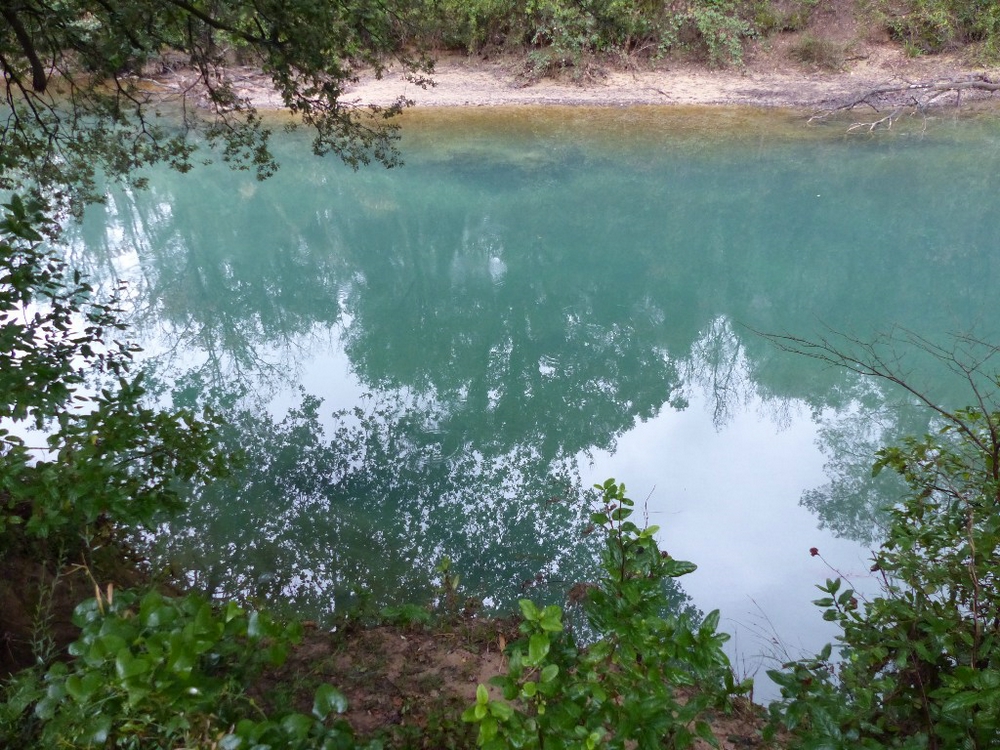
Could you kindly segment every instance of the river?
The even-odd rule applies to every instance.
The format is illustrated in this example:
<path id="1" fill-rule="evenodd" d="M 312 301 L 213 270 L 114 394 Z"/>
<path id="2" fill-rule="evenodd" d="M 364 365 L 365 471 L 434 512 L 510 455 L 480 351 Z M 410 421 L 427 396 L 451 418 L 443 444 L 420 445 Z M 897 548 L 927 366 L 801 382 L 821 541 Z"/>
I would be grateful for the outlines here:
<path id="1" fill-rule="evenodd" d="M 155 560 L 214 592 L 267 598 L 321 620 L 347 604 L 382 604 L 434 596 L 434 566 L 447 556 L 467 595 L 501 611 L 525 594 L 559 602 L 567 586 L 592 575 L 597 538 L 586 535 L 586 487 L 611 475 L 624 482 L 670 553 L 700 566 L 673 591 L 679 606 L 721 610 L 738 672 L 749 674 L 817 648 L 832 636 L 814 606 L 815 585 L 841 572 L 869 591 L 868 549 L 878 538 L 879 509 L 901 491 L 890 479 L 869 480 L 873 452 L 884 440 L 926 427 L 926 414 L 897 408 L 902 394 L 842 369 L 782 351 L 759 332 L 858 338 L 905 329 L 939 342 L 966 331 L 989 340 L 1000 317 L 996 215 L 1000 161 L 1000 125 L 986 118 L 912 120 L 887 133 L 849 135 L 843 122 L 809 126 L 799 114 L 738 110 L 527 108 L 429 111 L 407 115 L 401 147 L 405 167 L 353 171 L 334 161 L 312 157 L 302 136 L 284 136 L 275 143 L 283 169 L 266 183 L 213 164 L 186 176 L 151 170 L 148 191 L 115 191 L 68 235 L 71 253 L 97 278 L 127 280 L 129 318 L 163 403 L 210 405 L 228 418 L 227 437 L 247 458 L 232 480 L 194 498 L 189 513 L 164 525 L 150 547 Z M 962 400 L 962 392 L 935 368 L 906 361 L 910 375 L 937 398 Z"/>

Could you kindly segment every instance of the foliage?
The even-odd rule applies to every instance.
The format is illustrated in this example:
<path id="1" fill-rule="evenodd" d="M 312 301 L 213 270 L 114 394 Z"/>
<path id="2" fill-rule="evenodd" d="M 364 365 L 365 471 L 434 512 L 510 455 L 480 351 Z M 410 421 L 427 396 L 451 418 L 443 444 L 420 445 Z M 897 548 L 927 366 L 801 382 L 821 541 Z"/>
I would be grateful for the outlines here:
<path id="1" fill-rule="evenodd" d="M 4 80 L 4 104 L 7 111 L 0 128 L 0 189 L 31 185 L 66 200 L 76 209 L 100 196 L 98 174 L 136 181 L 135 170 L 145 164 L 163 161 L 185 172 L 193 165 L 194 133 L 221 150 L 223 159 L 267 177 L 277 166 L 268 148 L 269 130 L 250 102 L 235 91 L 224 65 L 242 61 L 256 66 L 271 79 L 284 104 L 315 132 L 313 147 L 317 153 L 333 152 L 353 165 L 375 159 L 388 164 L 395 163 L 394 129 L 387 120 L 406 104 L 360 109 L 342 101 L 342 94 L 364 65 L 380 74 L 392 58 L 417 79 L 430 63 L 404 49 L 412 23 L 409 0 L 298 0 L 288 3 L 237 2 L 193 4 L 179 0 L 119 0 L 97 3 L 81 0 L 16 0 L 0 9 L 0 67 Z M 198 85 L 169 97 L 150 88 L 142 77 L 181 64 L 197 73 Z M 164 98 L 177 100 L 169 115 L 161 116 L 159 105 Z"/>
<path id="2" fill-rule="evenodd" d="M 301 629 L 273 621 L 265 613 L 244 611 L 231 602 L 218 609 L 195 594 L 173 599 L 152 591 L 141 596 L 131 592 L 116 593 L 110 585 L 105 593 L 79 604 L 74 613 L 74 622 L 82 631 L 69 649 L 74 661 L 54 663 L 43 676 L 33 669 L 22 673 L 6 686 L 6 701 L 0 705 L 0 744 L 9 747 L 216 747 L 232 750 L 255 747 L 329 749 L 354 747 L 353 734 L 344 721 L 331 718 L 347 707 L 343 694 L 326 684 L 317 689 L 311 715 L 291 713 L 273 717 L 267 716 L 246 691 L 266 666 L 280 665 Z"/>
<path id="3" fill-rule="evenodd" d="M 485 685 L 478 686 L 476 703 L 462 717 L 479 725 L 478 744 L 486 748 L 639 747 L 688 747 L 697 736 L 714 743 L 709 726 L 702 718 L 705 710 L 745 686 L 736 686 L 721 646 L 729 636 L 715 632 L 720 614 L 712 611 L 698 627 L 687 618 L 666 612 L 665 581 L 694 571 L 694 564 L 672 559 L 657 547 L 654 525 L 642 530 L 630 520 L 634 503 L 625 496 L 625 487 L 610 480 L 596 487 L 602 492 L 602 506 L 591 519 L 608 537 L 603 559 L 604 576 L 581 595 L 588 624 L 599 635 L 596 641 L 584 648 L 564 626 L 561 608 L 552 604 L 541 609 L 530 600 L 521 600 L 523 639 L 510 647 L 508 673 L 492 680 L 502 690 L 503 700 L 491 698 Z"/>
<path id="4" fill-rule="evenodd" d="M 179 506 L 178 481 L 198 484 L 225 473 L 227 460 L 215 447 L 212 414 L 203 419 L 190 410 L 163 411 L 143 404 L 143 376 L 129 373 L 136 348 L 115 338 L 122 328 L 114 301 L 103 304 L 91 300 L 91 287 L 44 246 L 36 226 L 41 226 L 40 206 L 15 196 L 5 207 L 0 232 L 0 417 L 4 422 L 0 429 L 0 535 L 10 552 L 19 538 L 44 554 L 43 541 L 67 555 L 87 546 L 111 524 L 149 524 L 157 513 Z M 45 445 L 29 446 L 23 434 L 30 427 L 45 433 L 32 439 Z"/>
<path id="5" fill-rule="evenodd" d="M 936 431 L 879 451 L 874 473 L 889 469 L 900 475 L 909 489 L 900 503 L 890 510 L 888 535 L 874 557 L 874 568 L 884 581 L 881 594 L 865 602 L 839 579 L 827 581 L 816 604 L 824 610 L 824 618 L 841 627 L 837 658 L 829 644 L 816 658 L 788 664 L 783 670 L 769 673 L 782 690 L 782 700 L 771 707 L 774 724 L 791 730 L 802 747 L 847 748 L 992 748 L 1000 744 L 1000 591 L 997 584 L 1000 537 L 1000 412 L 993 407 L 998 380 L 983 381 L 981 367 L 998 352 L 997 347 L 964 337 L 951 349 L 927 349 L 962 375 L 973 394 L 976 407 L 953 410 L 934 405 L 939 421 Z M 849 366 L 905 384 L 895 368 L 904 364 L 867 348 L 868 356 L 845 355 Z"/>
<path id="6" fill-rule="evenodd" d="M 812 12 L 817 5 L 818 0 L 795 0 L 791 2 L 778 3 L 762 0 L 754 5 L 753 19 L 754 25 L 760 34 L 768 34 L 787 31 L 792 32 L 801 30 L 806 27 Z"/>
<path id="7" fill-rule="evenodd" d="M 902 43 L 915 54 L 932 53 L 966 44 L 980 43 L 984 57 L 995 60 L 1000 48 L 1000 7 L 990 0 L 904 0 L 900 2 L 885 0 L 873 0 L 871 5 L 893 38 Z"/>
<path id="8" fill-rule="evenodd" d="M 673 51 L 692 50 L 705 54 L 712 64 L 740 63 L 744 40 L 753 34 L 753 27 L 744 16 L 750 16 L 749 4 L 733 0 L 696 0 L 690 3 L 670 4 L 641 0 L 475 0 L 446 0 L 440 7 L 441 25 L 452 30 L 442 41 L 474 50 L 495 47 L 519 50 L 530 48 L 529 61 L 541 68 L 578 66 L 586 53 L 646 54 L 660 56 Z"/>
<path id="9" fill-rule="evenodd" d="M 800 62 L 831 71 L 838 71 L 843 68 L 845 59 L 845 49 L 843 45 L 833 41 L 806 34 L 790 49 L 791 55 Z"/>

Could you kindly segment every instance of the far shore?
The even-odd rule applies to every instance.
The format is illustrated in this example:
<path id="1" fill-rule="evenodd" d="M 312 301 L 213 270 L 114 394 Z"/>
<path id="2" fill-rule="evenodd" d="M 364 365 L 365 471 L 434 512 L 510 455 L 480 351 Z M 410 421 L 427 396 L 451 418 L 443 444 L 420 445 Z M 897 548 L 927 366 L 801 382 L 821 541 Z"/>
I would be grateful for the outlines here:
<path id="1" fill-rule="evenodd" d="M 380 78 L 363 73 L 341 98 L 348 105 L 389 105 L 401 97 L 411 101 L 414 107 L 478 107 L 532 105 L 623 106 L 644 105 L 717 105 L 832 110 L 880 86 L 906 86 L 915 82 L 967 79 L 984 76 L 1000 80 L 1000 69 L 974 69 L 963 64 L 960 58 L 944 55 L 911 58 L 892 45 L 875 45 L 837 71 L 817 70 L 774 55 L 750 58 L 745 66 L 717 69 L 686 62 L 670 61 L 628 69 L 608 65 L 584 77 L 574 77 L 571 71 L 558 77 L 531 81 L 518 74 L 516 61 L 453 54 L 439 57 L 431 77 L 435 85 L 424 88 L 408 81 L 399 70 L 390 69 Z M 281 109 L 281 102 L 263 76 L 251 69 L 232 69 L 228 72 L 238 91 L 261 109 Z M 938 97 L 934 104 L 940 107 L 975 101 L 1000 102 L 1000 98 L 985 93 L 965 91 L 961 96 L 954 92 Z M 887 106 L 905 105 L 915 98 L 906 91 L 883 99 Z M 160 82 L 170 88 L 184 82 L 167 80 Z"/>

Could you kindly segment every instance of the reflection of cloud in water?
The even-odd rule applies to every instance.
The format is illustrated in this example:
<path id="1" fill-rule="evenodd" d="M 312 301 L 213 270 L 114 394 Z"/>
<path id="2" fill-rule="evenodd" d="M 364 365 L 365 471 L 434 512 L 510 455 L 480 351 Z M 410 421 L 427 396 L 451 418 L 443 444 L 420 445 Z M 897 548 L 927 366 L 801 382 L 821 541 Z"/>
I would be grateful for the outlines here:
<path id="1" fill-rule="evenodd" d="M 721 425 L 705 416 L 717 413 L 711 401 L 712 392 L 693 391 L 689 410 L 666 411 L 619 436 L 616 453 L 594 452 L 583 478 L 585 483 L 612 475 L 625 478 L 632 497 L 643 503 L 650 522 L 660 526 L 660 547 L 676 557 L 697 562 L 699 570 L 682 580 L 684 589 L 701 610 L 721 609 L 724 629 L 738 636 L 727 647 L 735 665 L 769 669 L 778 666 L 770 661 L 759 666 L 756 658 L 770 646 L 749 628 L 760 609 L 770 618 L 774 631 L 789 649 L 815 652 L 836 633 L 833 627 L 824 623 L 811 601 L 816 598 L 815 585 L 833 574 L 822 562 L 809 556 L 809 547 L 819 546 L 827 560 L 846 572 L 860 573 L 861 585 L 867 576 L 866 550 L 853 542 L 834 538 L 830 531 L 818 531 L 813 513 L 797 504 L 803 491 L 824 481 L 823 457 L 815 443 L 819 433 L 807 418 L 779 426 L 757 416 L 768 407 L 761 399 L 751 397 Z M 761 672 L 756 694 L 760 700 L 776 696 Z"/>

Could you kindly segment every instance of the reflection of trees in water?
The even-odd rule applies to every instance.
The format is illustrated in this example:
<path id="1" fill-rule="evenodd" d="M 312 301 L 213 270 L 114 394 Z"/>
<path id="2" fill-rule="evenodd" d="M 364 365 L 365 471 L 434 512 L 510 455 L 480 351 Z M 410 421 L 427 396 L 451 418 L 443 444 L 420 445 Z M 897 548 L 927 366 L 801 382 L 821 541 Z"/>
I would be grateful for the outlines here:
<path id="1" fill-rule="evenodd" d="M 701 386 L 716 426 L 721 429 L 737 410 L 756 404 L 778 427 L 788 423 L 791 408 L 807 409 L 818 429 L 816 443 L 825 457 L 826 483 L 804 491 L 800 503 L 816 515 L 821 528 L 828 528 L 837 535 L 865 543 L 877 543 L 882 533 L 886 509 L 894 505 L 906 488 L 894 472 L 872 473 L 877 451 L 908 436 L 921 435 L 935 427 L 934 413 L 910 394 L 883 379 L 873 379 L 849 367 L 835 366 L 832 359 L 809 369 L 809 358 L 792 355 L 796 375 L 811 375 L 816 385 L 806 398 L 785 396 L 776 390 L 785 383 L 799 393 L 803 385 L 761 376 L 768 360 L 746 351 L 763 340 L 755 336 L 741 337 L 728 321 L 721 317 L 714 322 L 692 346 L 691 357 L 680 367 L 685 382 Z M 986 370 L 980 359 L 995 355 L 988 345 L 963 343 L 962 336 L 943 336 L 939 345 L 897 329 L 865 339 L 830 332 L 800 341 L 821 341 L 830 337 L 842 343 L 842 351 L 864 357 L 866 352 L 890 370 L 901 373 L 921 392 L 929 395 L 933 401 L 957 407 L 976 398 L 965 381 L 965 368 L 980 378 Z M 790 356 L 772 347 L 769 358 Z M 986 392 L 993 386 L 979 382 L 980 390 Z"/>
<path id="2" fill-rule="evenodd" d="M 298 360 L 317 347 L 332 345 L 331 331 L 341 316 L 341 291 L 352 282 L 338 253 L 334 252 L 336 227 L 303 205 L 278 203 L 257 193 L 251 180 L 234 190 L 228 180 L 201 180 L 198 190 L 183 189 L 164 174 L 147 192 L 113 194 L 105 206 L 95 207 L 74 238 L 75 251 L 81 254 L 80 265 L 101 278 L 125 278 L 129 283 L 130 323 L 161 356 L 174 355 L 186 370 L 198 367 L 213 381 L 259 385 L 266 375 L 271 382 L 294 376 Z"/>
<path id="3" fill-rule="evenodd" d="M 828 482 L 803 492 L 801 504 L 816 515 L 822 528 L 830 528 L 836 535 L 865 543 L 876 543 L 882 535 L 885 509 L 893 504 L 903 490 L 898 476 L 888 472 L 872 477 L 872 470 L 877 450 L 903 436 L 901 418 L 906 411 L 901 404 L 889 405 L 884 387 L 870 381 L 858 381 L 857 388 L 876 393 L 884 399 L 873 405 L 868 398 L 860 398 L 839 409 L 827 409 L 813 417 L 819 427 L 817 444 L 826 458 L 824 469 Z"/>
<path id="4" fill-rule="evenodd" d="M 738 413 L 755 406 L 762 418 L 768 419 L 779 429 L 787 427 L 793 419 L 793 411 L 801 408 L 801 399 L 774 394 L 758 374 L 760 359 L 755 359 L 752 351 L 748 352 L 747 339 L 754 339 L 752 333 L 744 330 L 741 335 L 727 317 L 720 316 L 709 323 L 692 344 L 688 356 L 679 363 L 685 387 L 690 394 L 697 388 L 706 402 L 716 429 L 721 430 L 735 418 Z"/>
<path id="5" fill-rule="evenodd" d="M 220 594 L 280 596 L 302 611 L 323 614 L 362 594 L 378 604 L 429 598 L 432 569 L 442 556 L 448 556 L 470 595 L 490 595 L 498 606 L 510 606 L 524 590 L 540 587 L 551 595 L 593 574 L 597 539 L 581 535 L 589 513 L 574 462 L 543 457 L 531 446 L 518 446 L 504 454 L 487 456 L 467 444 L 446 456 L 443 438 L 434 425 L 433 413 L 415 409 L 402 398 L 373 399 L 353 412 L 323 419 L 318 398 L 304 396 L 300 405 L 278 420 L 257 409 L 240 408 L 227 412 L 226 438 L 245 452 L 246 460 L 228 483 L 215 485 L 193 499 L 187 514 L 161 527 L 155 543 L 157 557 L 196 578 L 196 583 Z"/>
<path id="6" fill-rule="evenodd" d="M 876 219 L 928 201 L 920 165 L 902 165 L 909 178 L 895 191 L 878 190 L 888 170 L 902 169 L 891 151 L 830 168 L 816 191 L 814 162 L 791 149 L 780 158 L 764 153 L 748 168 L 732 168 L 727 155 L 651 155 L 633 171 L 600 161 L 581 148 L 542 181 L 538 171 L 480 159 L 419 161 L 395 175 L 339 175 L 322 161 L 294 163 L 261 188 L 235 174 L 204 172 L 197 192 L 158 174 L 149 193 L 117 197 L 108 209 L 113 231 L 84 227 L 80 234 L 98 265 L 121 268 L 130 247 L 138 250 L 132 274 L 138 321 L 159 348 L 178 351 L 181 369 L 199 371 L 207 383 L 262 391 L 294 377 L 298 361 L 320 349 L 344 345 L 355 374 L 391 410 L 394 435 L 410 422 L 420 426 L 416 442 L 384 439 L 408 458 L 398 485 L 416 497 L 420 462 L 431 486 L 460 485 L 459 469 L 444 470 L 423 455 L 434 446 L 452 466 L 500 485 L 511 482 L 496 462 L 510 461 L 548 476 L 564 458 L 592 448 L 612 448 L 622 432 L 702 391 L 718 426 L 753 404 L 781 426 L 797 407 L 812 411 L 832 481 L 803 498 L 824 523 L 851 536 L 870 528 L 871 511 L 891 489 L 864 485 L 878 433 L 854 375 L 781 354 L 748 329 L 805 331 L 816 317 L 857 331 L 873 321 L 909 320 L 936 330 L 954 324 L 956 307 L 970 300 L 995 305 L 990 271 L 997 254 L 979 252 L 987 241 L 973 201 L 950 195 L 947 232 L 923 212 L 881 225 Z M 883 414 L 887 436 L 915 425 L 906 418 Z M 413 555 L 388 551 L 385 562 L 402 570 Z M 291 440 L 275 426 L 245 424 L 246 435 L 261 429 Z M 374 535 L 358 515 L 356 538 Z M 793 206 L 789 195 L 810 198 Z"/>
<path id="7" fill-rule="evenodd" d="M 359 377 L 371 388 L 411 388 L 448 404 L 441 430 L 456 435 L 472 435 L 491 444 L 487 451 L 507 450 L 518 444 L 536 445 L 544 454 L 573 453 L 592 447 L 610 447 L 618 435 L 637 420 L 651 417 L 671 398 L 678 385 L 676 369 L 657 341 L 663 322 L 631 311 L 638 306 L 628 296 L 609 292 L 593 269 L 560 259 L 563 250 L 545 248 L 538 240 L 518 236 L 508 221 L 484 220 L 462 208 L 444 208 L 431 216 L 410 210 L 404 231 L 378 234 L 362 224 L 345 233 L 345 244 L 364 281 L 351 289 L 344 300 L 352 321 L 345 335 L 345 348 Z"/>
<path id="8" fill-rule="evenodd" d="M 884 510 L 895 504 L 906 488 L 894 472 L 882 472 L 873 477 L 876 450 L 903 440 L 938 430 L 947 423 L 946 412 L 970 406 L 989 414 L 999 406 L 995 362 L 1000 350 L 981 334 L 956 333 L 930 338 L 898 327 L 865 339 L 836 331 L 806 340 L 795 337 L 773 336 L 772 341 L 806 359 L 835 368 L 847 377 L 844 385 L 829 402 L 837 407 L 822 405 L 813 416 L 820 427 L 818 443 L 828 458 L 825 468 L 830 482 L 804 493 L 802 504 L 817 514 L 822 526 L 832 528 L 838 535 L 873 543 L 881 536 Z"/>

